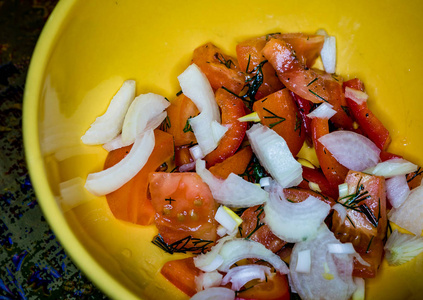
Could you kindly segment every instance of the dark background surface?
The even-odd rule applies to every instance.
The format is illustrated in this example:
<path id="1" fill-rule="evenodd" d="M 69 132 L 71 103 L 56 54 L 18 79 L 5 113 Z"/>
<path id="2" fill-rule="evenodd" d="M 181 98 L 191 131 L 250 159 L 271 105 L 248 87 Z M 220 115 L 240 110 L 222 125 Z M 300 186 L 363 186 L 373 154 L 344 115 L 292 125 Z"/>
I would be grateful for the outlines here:
<path id="1" fill-rule="evenodd" d="M 59 243 L 43 216 L 33 190 L 25 161 L 22 134 L 22 106 L 24 86 L 31 56 L 41 30 L 58 0 L 0 0 L 0 210 L 0 300 L 7 299 L 106 299 L 106 296 L 91 283 L 72 262 Z"/>

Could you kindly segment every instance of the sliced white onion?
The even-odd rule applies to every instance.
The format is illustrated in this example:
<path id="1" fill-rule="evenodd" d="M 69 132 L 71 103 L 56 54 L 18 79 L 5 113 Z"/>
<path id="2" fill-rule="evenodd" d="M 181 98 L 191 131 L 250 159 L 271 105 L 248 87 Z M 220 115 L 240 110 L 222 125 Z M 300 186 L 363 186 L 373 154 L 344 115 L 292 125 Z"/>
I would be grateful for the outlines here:
<path id="1" fill-rule="evenodd" d="M 109 152 L 117 149 L 131 145 L 133 143 L 125 143 L 122 141 L 122 137 L 121 134 L 109 142 L 103 144 L 103 148 Z"/>
<path id="2" fill-rule="evenodd" d="M 397 208 L 394 208 L 390 211 L 388 216 L 390 221 L 411 232 L 418 236 L 422 235 L 423 225 L 423 186 L 421 185 L 412 190 L 407 198 L 402 205 Z"/>
<path id="3" fill-rule="evenodd" d="M 360 105 L 367 101 L 368 97 L 367 93 L 366 93 L 362 91 L 347 87 L 345 89 L 345 97 L 350 99 Z"/>
<path id="4" fill-rule="evenodd" d="M 394 230 L 388 239 L 384 247 L 385 251 L 386 251 L 385 256 L 389 265 L 397 266 L 405 263 L 411 260 L 421 253 L 423 252 L 423 238 L 420 236 L 415 236 L 401 233 L 396 230 Z"/>
<path id="5" fill-rule="evenodd" d="M 191 156 L 194 160 L 195 161 L 199 159 L 201 159 L 205 156 L 200 146 L 199 145 L 195 145 L 189 148 L 189 153 L 190 151 Z"/>
<path id="6" fill-rule="evenodd" d="M 273 130 L 267 127 L 257 123 L 252 126 L 247 132 L 247 135 L 253 151 L 262 165 L 279 184 L 284 188 L 298 185 L 302 180 L 302 167 L 300 163 L 296 161 L 283 138 Z"/>
<path id="7" fill-rule="evenodd" d="M 97 196 L 105 195 L 118 189 L 134 177 L 144 166 L 153 150 L 155 143 L 154 131 L 151 129 L 142 135 L 137 137 L 131 150 L 122 160 L 115 165 L 105 170 L 95 173 L 89 174 L 85 186 L 88 191 Z"/>
<path id="8" fill-rule="evenodd" d="M 349 299 L 356 288 L 352 278 L 353 263 L 353 259 L 352 255 L 344 254 L 335 254 L 329 253 L 327 244 L 333 244 L 340 243 L 326 225 L 322 225 L 313 237 L 303 242 L 299 242 L 295 244 L 291 255 L 290 264 L 290 275 L 292 287 L 299 295 L 303 300 L 320 299 Z M 311 255 L 311 267 L 309 273 L 301 273 L 296 271 L 298 263 L 298 254 L 309 248 Z"/>
<path id="9" fill-rule="evenodd" d="M 325 30 L 321 29 L 317 31 L 317 34 L 325 36 L 324 44 L 320 53 L 324 68 L 327 73 L 335 73 L 336 69 L 336 38 L 333 36 L 329 36 L 326 32 Z"/>
<path id="10" fill-rule="evenodd" d="M 226 228 L 224 226 L 220 225 L 219 225 L 217 229 L 217 232 L 218 236 L 223 237 L 221 236 L 225 236 L 228 232 Z"/>
<path id="11" fill-rule="evenodd" d="M 352 244 L 353 243 L 329 243 L 327 245 L 329 253 L 346 254 L 355 254 L 356 252 Z"/>
<path id="12" fill-rule="evenodd" d="M 269 177 L 262 177 L 259 182 L 259 183 L 261 187 L 265 187 L 270 185 L 271 178 Z"/>
<path id="13" fill-rule="evenodd" d="M 316 232 L 330 211 L 330 205 L 310 195 L 306 200 L 298 203 L 293 203 L 286 200 L 283 191 L 281 187 L 273 184 L 269 191 L 269 198 L 264 207 L 265 216 L 264 221 L 270 228 L 275 235 L 288 242 L 297 242 L 306 240 Z"/>
<path id="14" fill-rule="evenodd" d="M 371 140 L 364 136 L 351 131 L 345 131 L 341 130 L 339 131 L 334 131 L 319 138 L 319 140 L 331 153 L 339 163 L 351 170 L 358 171 L 362 171 L 374 166 L 379 162 L 379 158 L 380 150 Z"/>
<path id="15" fill-rule="evenodd" d="M 195 277 L 196 289 L 198 291 L 199 291 L 210 288 L 211 287 L 216 287 L 220 286 L 223 278 L 223 275 L 216 271 L 211 271 L 213 272 L 208 272 L 202 273 L 198 276 Z"/>
<path id="16" fill-rule="evenodd" d="M 191 300 L 217 300 L 215 299 L 224 300 L 234 300 L 235 298 L 235 291 L 232 290 L 227 288 L 221 287 L 212 287 L 207 289 L 206 289 L 197 293 L 192 297 L 191 296 Z"/>
<path id="17" fill-rule="evenodd" d="M 87 192 L 88 191 L 84 188 L 85 180 L 80 177 L 76 177 L 64 182 L 59 183 L 60 193 L 60 201 L 61 207 L 63 211 L 67 211 L 93 199 L 93 196 Z"/>
<path id="18" fill-rule="evenodd" d="M 220 135 L 224 129 L 219 130 L 215 127 L 224 126 L 220 125 L 220 115 L 219 108 L 215 99 L 212 88 L 206 76 L 197 65 L 191 64 L 178 78 L 181 87 L 184 94 L 194 102 L 200 112 L 200 114 L 193 118 L 189 119 L 190 124 L 196 137 L 198 144 L 201 148 L 205 156 L 217 147 L 219 141 L 222 136 Z"/>
<path id="19" fill-rule="evenodd" d="M 223 259 L 219 254 L 220 251 L 224 244 L 229 241 L 234 239 L 234 235 L 230 235 L 222 238 L 218 240 L 216 245 L 212 247 L 210 251 L 206 253 L 201 254 L 194 257 L 194 263 L 196 267 L 205 272 L 210 272 L 215 270 L 223 263 Z"/>
<path id="20" fill-rule="evenodd" d="M 210 171 L 206 169 L 205 161 L 201 160 L 196 160 L 196 172 L 209 187 L 215 200 L 219 203 L 223 204 L 229 207 L 247 207 L 262 204 L 267 200 L 268 196 L 267 192 L 263 190 L 258 186 L 245 180 L 241 177 L 233 173 L 232 173 L 224 180 L 215 177 Z"/>
<path id="21" fill-rule="evenodd" d="M 339 194 L 339 198 L 342 198 L 348 195 L 348 183 L 341 183 L 343 184 L 339 184 L 338 187 Z"/>
<path id="22" fill-rule="evenodd" d="M 222 248 L 220 249 L 219 254 L 223 257 L 224 261 L 217 270 L 224 272 L 228 272 L 231 266 L 235 263 L 243 259 L 250 258 L 255 258 L 260 259 L 266 261 L 272 265 L 279 273 L 284 274 L 288 274 L 288 268 L 285 262 L 277 255 L 260 243 L 255 241 L 238 238 L 236 239 L 230 240 L 223 244 Z"/>
<path id="23" fill-rule="evenodd" d="M 307 117 L 312 118 L 329 119 L 336 114 L 336 111 L 332 108 L 333 106 L 327 103 L 321 103 L 317 108 L 307 115 Z"/>
<path id="24" fill-rule="evenodd" d="M 295 271 L 301 273 L 309 273 L 311 268 L 311 254 L 310 249 L 306 249 L 298 252 L 297 264 L 295 270 Z"/>
<path id="25" fill-rule="evenodd" d="M 332 209 L 336 211 L 338 214 L 342 222 L 344 222 L 347 215 L 347 212 L 346 207 L 339 203 L 336 203 L 336 204 L 332 206 Z"/>
<path id="26" fill-rule="evenodd" d="M 149 93 L 137 96 L 129 108 L 125 117 L 122 129 L 122 141 L 124 144 L 133 143 L 136 137 L 149 129 L 154 129 L 161 124 L 166 117 L 166 113 L 164 110 L 171 104 L 164 97 L 153 93 Z"/>
<path id="27" fill-rule="evenodd" d="M 365 282 L 364 278 L 358 277 L 354 277 L 353 280 L 357 288 L 356 289 L 352 296 L 352 300 L 364 300 L 365 298 Z"/>
<path id="28" fill-rule="evenodd" d="M 237 228 L 238 226 L 238 222 L 233 218 L 231 214 L 230 215 L 224 207 L 225 206 L 220 206 L 217 211 L 214 218 L 220 224 L 228 231 L 231 232 Z"/>
<path id="29" fill-rule="evenodd" d="M 266 275 L 270 275 L 271 271 L 270 267 L 261 265 L 241 265 L 243 266 L 238 266 L 231 268 L 223 278 L 222 285 L 225 285 L 232 282 L 231 289 L 235 291 L 239 291 L 245 284 L 252 280 L 257 279 L 261 281 L 265 281 Z"/>
<path id="30" fill-rule="evenodd" d="M 396 208 L 400 207 L 402 203 L 406 200 L 410 193 L 410 189 L 408 185 L 407 180 L 405 175 L 399 175 L 390 178 L 386 180 L 386 192 L 387 198 L 392 206 L 392 207 Z"/>
<path id="31" fill-rule="evenodd" d="M 363 172 L 378 176 L 383 176 L 387 178 L 400 175 L 405 175 L 409 173 L 415 172 L 418 168 L 418 166 L 404 159 L 400 158 L 395 158 L 379 163 L 375 166 L 366 170 Z"/>
<path id="32" fill-rule="evenodd" d="M 126 113 L 135 96 L 136 84 L 134 80 L 126 80 L 112 99 L 105 113 L 94 121 L 81 139 L 84 144 L 93 145 L 103 144 L 112 140 L 120 134 Z"/>
<path id="33" fill-rule="evenodd" d="M 225 134 L 228 130 L 228 127 L 222 125 L 215 120 L 213 120 L 211 124 L 212 134 L 217 144 L 219 144 L 220 141 Z"/>

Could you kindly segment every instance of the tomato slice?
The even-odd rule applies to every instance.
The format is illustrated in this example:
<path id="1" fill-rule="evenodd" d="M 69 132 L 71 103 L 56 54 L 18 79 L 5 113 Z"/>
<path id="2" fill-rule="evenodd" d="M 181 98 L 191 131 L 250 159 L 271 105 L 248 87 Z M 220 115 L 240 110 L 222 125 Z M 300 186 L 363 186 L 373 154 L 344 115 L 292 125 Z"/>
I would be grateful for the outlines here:
<path id="1" fill-rule="evenodd" d="M 334 199 L 338 199 L 338 189 L 332 188 L 332 186 L 327 179 L 323 173 L 320 168 L 311 168 L 304 166 L 302 166 L 303 171 L 302 176 L 303 176 L 303 180 L 299 185 L 299 187 L 307 189 L 310 189 L 310 183 L 314 183 L 318 185 L 320 190 L 322 194 L 330 197 Z"/>
<path id="2" fill-rule="evenodd" d="M 257 74 L 257 68 L 261 67 L 262 83 L 256 92 L 255 99 L 260 99 L 281 89 L 284 86 L 276 75 L 275 71 L 270 63 L 264 63 L 265 59 L 261 52 L 270 36 L 260 36 L 262 37 L 257 37 L 246 40 L 240 43 L 235 47 L 240 68 L 249 75 L 249 78 Z"/>
<path id="3" fill-rule="evenodd" d="M 119 189 L 105 196 L 112 212 L 116 218 L 125 221 L 142 225 L 148 225 L 153 223 L 155 212 L 147 195 L 148 185 L 148 177 L 150 173 L 155 171 L 165 162 L 171 159 L 174 155 L 173 136 L 160 130 L 155 130 L 155 147 L 147 162 L 137 175 Z M 132 146 L 129 146 L 111 151 L 108 155 L 105 162 L 104 169 L 111 167 L 123 159 L 130 150 Z"/>
<path id="4" fill-rule="evenodd" d="M 196 143 L 196 138 L 188 122 L 188 118 L 194 117 L 199 114 L 199 111 L 194 103 L 187 97 L 183 94 L 181 94 L 172 101 L 170 106 L 167 109 L 167 122 L 166 131 L 174 136 L 174 142 L 176 147 L 193 144 Z"/>
<path id="5" fill-rule="evenodd" d="M 240 226 L 239 230 L 241 237 L 250 239 L 260 243 L 264 245 L 268 249 L 275 253 L 276 252 L 282 249 L 286 242 L 282 240 L 272 233 L 271 229 L 264 223 L 263 219 L 265 215 L 263 208 L 263 205 L 259 205 L 248 208 L 242 213 L 241 218 L 243 221 Z"/>
<path id="6" fill-rule="evenodd" d="M 310 35 L 303 33 L 284 33 L 280 35 L 280 38 L 290 44 L 295 51 L 296 56 L 300 59 L 300 61 L 304 64 L 309 68 L 311 68 L 319 56 L 324 43 L 324 36 L 320 35 Z"/>
<path id="7" fill-rule="evenodd" d="M 284 138 L 293 156 L 296 156 L 300 150 L 305 140 L 305 132 L 301 116 L 297 107 L 288 89 L 282 89 L 254 103 L 253 110 L 257 112 L 261 120 L 262 124 L 267 126 L 272 129 Z"/>
<path id="8" fill-rule="evenodd" d="M 325 82 L 326 78 L 321 73 L 306 67 L 296 56 L 292 47 L 288 43 L 283 40 L 271 38 L 266 44 L 262 51 L 263 54 L 273 67 L 282 83 L 292 91 L 301 97 L 315 103 L 328 102 L 329 94 Z"/>
<path id="9" fill-rule="evenodd" d="M 365 266 L 355 263 L 354 268 L 353 275 L 363 277 L 374 277 L 381 262 L 383 251 L 383 240 L 386 235 L 387 222 L 386 201 L 385 181 L 384 177 L 375 176 L 350 170 L 345 180 L 349 188 L 349 195 L 339 200 L 347 209 L 347 217 L 343 222 L 337 213 L 333 213 L 332 224 L 332 230 L 337 238 L 342 242 L 351 242 L 355 249 L 371 266 Z"/>
<path id="10" fill-rule="evenodd" d="M 172 244 L 179 251 L 183 249 L 194 252 L 203 252 L 213 245 L 217 236 L 216 232 L 217 224 L 214 218 L 217 209 L 217 205 L 213 198 L 209 188 L 196 173 L 173 173 L 155 172 L 150 174 L 149 179 L 149 189 L 151 197 L 151 201 L 155 211 L 155 223 L 162 238 L 168 245 Z"/>
<path id="11" fill-rule="evenodd" d="M 359 104 L 353 100 L 346 98 L 347 103 L 354 118 L 366 136 L 371 140 L 382 150 L 386 150 L 391 142 L 391 138 L 388 130 L 382 123 L 372 112 L 368 107 L 366 102 Z M 344 83 L 344 87 L 357 88 L 360 90 L 364 90 L 364 84 L 358 81 L 358 79 L 354 79 L 353 81 L 348 81 Z"/>
<path id="12" fill-rule="evenodd" d="M 343 183 L 346 176 L 348 172 L 348 169 L 339 163 L 333 156 L 318 140 L 322 136 L 329 133 L 329 125 L 327 119 L 313 118 L 312 121 L 312 137 L 314 146 L 319 163 L 322 171 L 332 187 L 332 189 L 338 189 L 338 185 Z"/>
<path id="13" fill-rule="evenodd" d="M 242 100 L 224 89 L 217 89 L 215 97 L 218 104 L 221 110 L 222 125 L 226 126 L 228 130 L 220 141 L 218 147 L 210 153 L 206 155 L 204 159 L 209 167 L 223 161 L 234 154 L 240 146 L 244 138 L 247 128 L 247 122 L 241 122 L 237 119 L 245 115 L 245 106 Z"/>
<path id="14" fill-rule="evenodd" d="M 287 277 L 288 276 L 277 273 L 276 272 L 273 276 L 268 276 L 266 281 L 264 282 L 255 283 L 252 287 L 248 288 L 245 290 L 237 293 L 236 300 L 290 300 L 290 290 Z"/>
<path id="15" fill-rule="evenodd" d="M 305 200 L 310 196 L 312 196 L 332 206 L 335 204 L 335 201 L 330 197 L 321 194 L 321 193 L 306 189 L 294 187 L 292 188 L 288 188 L 284 189 L 284 194 L 286 198 L 293 202 L 301 202 Z"/>
<path id="16" fill-rule="evenodd" d="M 421 183 L 423 179 L 423 171 L 422 167 L 419 166 L 417 170 L 414 172 L 407 174 L 407 182 L 409 186 L 410 189 L 413 189 L 421 185 Z"/>
<path id="17" fill-rule="evenodd" d="M 290 90 L 291 95 L 296 103 L 298 107 L 299 111 L 300 116 L 301 115 L 305 132 L 305 139 L 310 148 L 313 144 L 311 134 L 312 136 L 311 125 L 311 121 L 312 119 L 307 116 L 311 111 L 313 107 L 313 102 L 307 100 L 297 95 L 291 91 Z"/>
<path id="18" fill-rule="evenodd" d="M 178 260 L 174 260 L 166 262 L 161 269 L 160 273 L 174 285 L 189 296 L 192 296 L 197 293 L 196 288 L 195 277 L 200 275 L 201 271 L 194 266 L 193 256 L 188 258 Z"/>
<path id="19" fill-rule="evenodd" d="M 222 179 L 225 179 L 232 173 L 239 175 L 244 173 L 252 157 L 252 151 L 250 145 L 240 150 L 232 156 L 226 159 L 222 162 L 213 166 L 208 170 L 214 175 Z"/>
<path id="20" fill-rule="evenodd" d="M 211 43 L 207 43 L 195 49 L 193 55 L 192 62 L 196 64 L 205 74 L 214 90 L 224 87 L 237 95 L 239 95 L 245 84 L 245 77 L 238 64 L 237 58 L 224 54 L 221 49 L 220 49 Z"/>

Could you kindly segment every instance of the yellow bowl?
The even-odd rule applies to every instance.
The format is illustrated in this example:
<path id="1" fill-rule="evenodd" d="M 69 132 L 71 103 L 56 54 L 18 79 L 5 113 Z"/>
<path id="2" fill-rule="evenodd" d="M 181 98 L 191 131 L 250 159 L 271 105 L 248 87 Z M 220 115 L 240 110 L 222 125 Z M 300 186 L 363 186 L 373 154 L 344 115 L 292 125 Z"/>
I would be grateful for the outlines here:
<path id="1" fill-rule="evenodd" d="M 210 40 L 233 55 L 236 43 L 248 37 L 274 32 L 313 32 L 322 27 L 337 38 L 338 57 L 337 72 L 347 78 L 359 77 L 364 81 L 369 95 L 369 105 L 390 131 L 393 141 L 389 150 L 423 166 L 421 151 L 423 146 L 421 117 L 423 108 L 420 74 L 423 74 L 423 61 L 419 59 L 423 50 L 422 34 L 423 20 L 419 15 L 423 10 L 423 2 L 418 0 L 402 2 L 398 1 L 288 1 L 282 0 L 262 1 L 244 0 L 186 1 L 164 0 L 160 1 L 100 0 L 62 0 L 48 21 L 34 53 L 28 76 L 24 105 L 24 137 L 27 160 L 33 184 L 45 215 L 59 239 L 79 267 L 110 297 L 122 299 L 183 299 L 187 297 L 163 279 L 158 271 L 164 261 L 180 257 L 164 254 L 150 242 L 155 233 L 155 226 L 143 228 L 114 219 L 104 199 L 91 197 L 82 190 L 73 192 L 74 205 L 64 205 L 59 193 L 68 183 L 86 179 L 87 174 L 101 169 L 106 153 L 101 147 L 91 147 L 81 144 L 80 138 L 95 118 L 104 112 L 112 96 L 125 79 L 136 79 L 138 93 L 157 92 L 171 99 L 179 89 L 176 78 L 188 64 L 194 48 Z M 368 281 L 367 288 L 368 299 L 419 299 L 423 294 L 423 259 L 420 255 L 416 260 L 401 267 L 391 268 L 384 264 L 377 279 Z"/>

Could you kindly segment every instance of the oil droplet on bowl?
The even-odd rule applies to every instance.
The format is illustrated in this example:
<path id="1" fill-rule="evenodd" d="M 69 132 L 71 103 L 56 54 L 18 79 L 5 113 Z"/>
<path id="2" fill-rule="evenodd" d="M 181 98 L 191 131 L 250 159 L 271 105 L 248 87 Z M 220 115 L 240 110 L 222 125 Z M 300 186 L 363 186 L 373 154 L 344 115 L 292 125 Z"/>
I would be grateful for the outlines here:
<path id="1" fill-rule="evenodd" d="M 132 251 L 130 249 L 126 248 L 121 251 L 122 255 L 128 258 L 131 258 L 132 256 Z"/>

